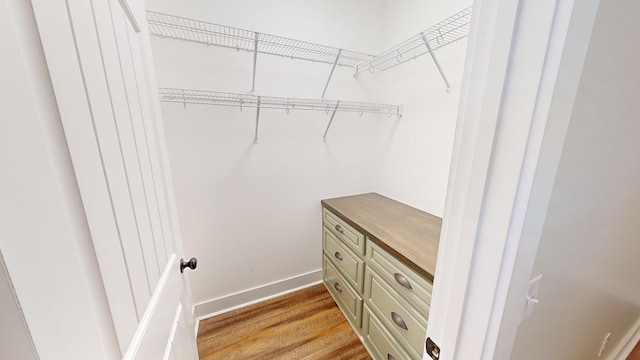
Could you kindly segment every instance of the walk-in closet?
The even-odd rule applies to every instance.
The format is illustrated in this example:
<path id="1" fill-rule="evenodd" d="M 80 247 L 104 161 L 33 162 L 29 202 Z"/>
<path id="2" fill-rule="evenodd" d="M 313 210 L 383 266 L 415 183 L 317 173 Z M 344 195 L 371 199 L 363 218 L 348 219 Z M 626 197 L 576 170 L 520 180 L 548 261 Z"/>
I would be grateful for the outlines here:
<path id="1" fill-rule="evenodd" d="M 146 13 L 181 227 L 186 253 L 198 255 L 199 269 L 190 274 L 196 317 L 204 319 L 323 281 L 343 312 L 374 358 L 421 359 L 441 221 L 444 205 L 472 7 L 470 1 L 304 1 L 180 2 L 148 0 Z M 407 286 L 389 290 L 408 313 L 391 317 L 378 305 L 366 306 L 366 283 L 371 282 L 375 293 L 378 283 Z M 352 198 L 363 213 L 378 211 L 380 234 L 393 233 L 388 246 L 385 237 L 353 219 L 338 207 L 352 208 L 353 204 L 338 202 L 321 205 L 319 201 L 370 193 Z M 366 251 L 388 250 L 397 278 L 372 277 L 365 269 L 377 267 L 377 258 Z M 403 213 L 423 226 L 416 229 L 394 214 Z M 400 294 L 409 287 L 413 292 L 405 301 Z M 341 242 L 354 233 L 356 243 Z M 385 336 L 391 340 L 387 348 L 380 343 Z"/>
<path id="2" fill-rule="evenodd" d="M 639 240 L 640 114 L 640 29 L 638 1 L 560 0 L 1 0 L 0 5 L 0 291 L 0 359 L 192 360 L 305 359 L 309 360 L 632 359 L 640 347 Z"/>

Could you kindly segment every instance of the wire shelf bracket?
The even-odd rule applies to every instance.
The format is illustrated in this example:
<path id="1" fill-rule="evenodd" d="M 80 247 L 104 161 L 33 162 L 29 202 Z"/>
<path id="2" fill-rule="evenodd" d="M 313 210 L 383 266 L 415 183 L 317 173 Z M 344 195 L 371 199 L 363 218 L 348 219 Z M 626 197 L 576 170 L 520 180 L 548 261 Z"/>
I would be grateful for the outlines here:
<path id="1" fill-rule="evenodd" d="M 279 56 L 292 59 L 302 60 L 332 65 L 332 69 L 323 91 L 323 98 L 325 94 L 336 67 L 348 67 L 353 68 L 360 63 L 373 60 L 374 56 L 369 54 L 279 36 L 192 19 L 163 13 L 146 10 L 147 23 L 150 35 L 166 38 L 170 38 L 226 48 L 253 53 L 253 65 L 252 92 L 255 91 L 257 60 L 258 53 Z"/>
<path id="2" fill-rule="evenodd" d="M 402 106 L 396 105 L 364 102 L 318 99 L 291 98 L 267 96 L 259 96 L 252 94 L 232 93 L 202 90 L 171 88 L 158 88 L 159 100 L 163 102 L 184 104 L 185 110 L 187 104 L 239 107 L 241 112 L 244 107 L 251 107 L 256 108 L 254 142 L 258 143 L 258 136 L 260 113 L 261 109 L 278 109 L 285 110 L 287 114 L 292 110 L 322 111 L 327 114 L 331 111 L 331 116 L 323 135 L 323 140 L 325 140 L 337 112 L 374 113 L 402 117 Z"/>
<path id="3" fill-rule="evenodd" d="M 256 117 L 255 131 L 254 142 L 254 143 L 258 144 L 258 137 L 259 121 L 261 105 L 261 97 L 257 95 Z"/>
<path id="4" fill-rule="evenodd" d="M 252 86 L 251 93 L 255 92 L 255 82 L 256 78 L 257 60 L 258 49 L 259 39 L 259 33 L 255 32 L 254 46 L 253 57 L 253 69 L 252 82 Z"/>
<path id="5" fill-rule="evenodd" d="M 451 88 L 449 82 L 434 52 L 439 49 L 451 44 L 468 36 L 471 22 L 472 6 L 469 6 L 431 27 L 388 49 L 376 56 L 372 60 L 366 61 L 356 64 L 354 77 L 365 71 L 373 72 L 377 70 L 384 71 L 426 54 L 430 54 L 433 61 L 441 75 L 447 88 Z"/>
<path id="6" fill-rule="evenodd" d="M 337 101 L 332 113 L 332 114 L 328 123 L 325 131 L 323 135 L 323 141 L 326 141 L 326 137 L 329 130 L 331 126 L 337 110 L 340 104 L 340 101 Z"/>
<path id="7" fill-rule="evenodd" d="M 435 65 L 442 77 L 444 81 L 446 86 L 446 90 L 449 91 L 450 87 L 450 84 L 437 58 L 426 37 L 422 32 L 421 36 L 428 51 Z"/>
<path id="8" fill-rule="evenodd" d="M 334 62 L 328 78 L 322 93 L 321 97 L 324 99 L 328 87 L 334 72 L 340 58 L 341 52 L 342 54 L 342 49 L 339 49 Z"/>

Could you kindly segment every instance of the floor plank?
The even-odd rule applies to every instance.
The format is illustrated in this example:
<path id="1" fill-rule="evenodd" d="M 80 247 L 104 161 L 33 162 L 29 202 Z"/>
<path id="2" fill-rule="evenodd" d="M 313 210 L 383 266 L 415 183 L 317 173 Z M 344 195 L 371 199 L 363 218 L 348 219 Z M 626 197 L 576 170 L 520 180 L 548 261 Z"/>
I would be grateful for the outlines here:
<path id="1" fill-rule="evenodd" d="M 635 347 L 631 354 L 628 356 L 627 360 L 640 360 L 640 341 Z"/>
<path id="2" fill-rule="evenodd" d="M 199 326 L 198 343 L 200 360 L 224 359 L 235 360 L 263 359 L 320 360 L 326 359 L 367 360 L 371 358 L 355 333 L 323 285 L 321 284 L 201 321 Z"/>

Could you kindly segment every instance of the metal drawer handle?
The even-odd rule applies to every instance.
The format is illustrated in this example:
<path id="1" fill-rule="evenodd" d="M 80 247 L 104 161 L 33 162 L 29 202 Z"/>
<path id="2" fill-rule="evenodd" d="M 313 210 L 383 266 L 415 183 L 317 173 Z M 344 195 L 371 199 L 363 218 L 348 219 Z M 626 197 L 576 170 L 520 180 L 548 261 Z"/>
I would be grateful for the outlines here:
<path id="1" fill-rule="evenodd" d="M 402 286 L 410 290 L 412 290 L 412 287 L 409 281 L 406 277 L 401 274 L 397 273 L 395 273 L 394 276 L 395 280 Z"/>
<path id="2" fill-rule="evenodd" d="M 404 321 L 401 316 L 394 312 L 392 312 L 391 315 L 393 322 L 399 327 L 405 330 L 408 330 L 406 323 Z"/>
<path id="3" fill-rule="evenodd" d="M 396 360 L 395 357 L 390 354 L 387 355 L 387 360 Z"/>
<path id="4" fill-rule="evenodd" d="M 342 293 L 342 288 L 340 284 L 336 282 L 335 284 L 334 282 L 334 287 L 338 292 Z"/>
<path id="5" fill-rule="evenodd" d="M 341 261 L 343 261 L 343 257 L 339 252 L 335 252 L 334 256 L 336 256 L 334 257 Z"/>
<path id="6" fill-rule="evenodd" d="M 335 228 L 335 230 L 342 234 L 344 233 L 344 230 L 342 226 L 338 224 L 336 224 L 334 228 Z"/>

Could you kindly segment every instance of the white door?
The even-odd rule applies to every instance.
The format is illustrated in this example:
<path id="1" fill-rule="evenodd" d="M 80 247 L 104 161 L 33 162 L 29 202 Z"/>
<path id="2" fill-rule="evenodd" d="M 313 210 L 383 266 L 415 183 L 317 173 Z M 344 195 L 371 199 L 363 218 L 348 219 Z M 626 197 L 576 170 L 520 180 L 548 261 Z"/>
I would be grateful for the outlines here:
<path id="1" fill-rule="evenodd" d="M 180 260 L 183 255 L 168 166 L 164 134 L 155 87 L 155 81 L 143 13 L 143 5 L 141 0 L 70 0 L 66 1 L 32 0 L 33 7 L 63 126 L 103 281 L 122 357 L 126 359 L 196 359 L 195 332 L 188 282 L 180 268 Z"/>

